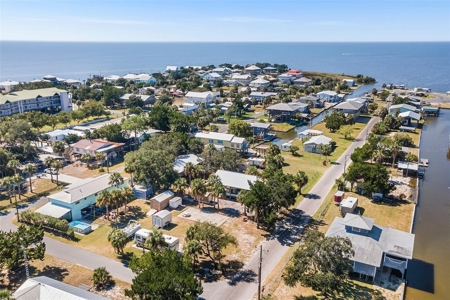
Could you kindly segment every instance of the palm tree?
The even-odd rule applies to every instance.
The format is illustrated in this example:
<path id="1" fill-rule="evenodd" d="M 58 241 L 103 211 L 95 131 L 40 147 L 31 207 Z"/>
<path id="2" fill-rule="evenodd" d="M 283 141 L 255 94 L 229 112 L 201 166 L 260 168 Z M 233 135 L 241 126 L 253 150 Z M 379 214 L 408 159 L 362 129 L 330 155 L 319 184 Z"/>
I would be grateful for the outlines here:
<path id="1" fill-rule="evenodd" d="M 200 165 L 195 165 L 194 168 L 194 177 L 198 178 L 202 178 L 206 173 L 202 166 Z"/>
<path id="2" fill-rule="evenodd" d="M 193 196 L 199 198 L 200 196 L 204 197 L 203 196 L 206 192 L 206 187 L 204 183 L 201 179 L 197 178 L 193 180 L 192 181 L 190 185 L 190 189 Z M 200 207 L 200 201 L 201 200 L 197 199 L 199 203 L 199 209 Z"/>
<path id="3" fill-rule="evenodd" d="M 127 204 L 135 199 L 135 196 L 133 191 L 130 187 L 126 186 L 121 189 L 123 200 L 123 202 L 125 206 L 125 213 L 127 210 Z"/>
<path id="4" fill-rule="evenodd" d="M 33 193 L 32 184 L 32 179 L 31 181 L 33 174 L 35 174 L 37 172 L 37 168 L 32 164 L 27 164 L 24 168 L 24 172 L 28 174 L 29 180 L 30 192 Z"/>
<path id="5" fill-rule="evenodd" d="M 402 148 L 400 144 L 397 139 L 391 139 L 390 142 L 389 146 L 391 154 L 393 160 L 392 161 L 392 167 L 394 167 L 395 162 L 398 155 L 401 152 Z"/>
<path id="6" fill-rule="evenodd" d="M 96 202 L 96 204 L 100 207 L 105 206 L 106 210 L 107 219 L 109 220 L 109 212 L 108 208 L 112 201 L 111 198 L 111 193 L 107 190 L 102 190 L 98 196 Z"/>
<path id="7" fill-rule="evenodd" d="M 97 289 L 105 286 L 108 285 L 112 278 L 110 274 L 106 269 L 105 267 L 101 267 L 96 269 L 95 269 L 92 276 L 92 280 Z"/>
<path id="8" fill-rule="evenodd" d="M 20 162 L 17 160 L 14 159 L 9 161 L 8 160 L 7 167 L 13 169 L 15 175 L 17 172 L 17 170 L 20 166 Z"/>
<path id="9" fill-rule="evenodd" d="M 115 253 L 119 254 L 123 254 L 123 250 L 126 245 L 128 241 L 128 238 L 126 234 L 122 230 L 115 228 L 114 228 L 109 231 L 107 239 L 110 242 L 114 249 Z"/>
<path id="10" fill-rule="evenodd" d="M 12 198 L 11 187 L 12 187 L 14 183 L 12 178 L 11 176 L 7 176 L 2 178 L 1 183 L 2 186 L 6 186 L 8 191 L 9 201 L 11 204 L 12 202 Z"/>
<path id="11" fill-rule="evenodd" d="M 99 162 L 101 162 L 105 160 L 106 156 L 107 155 L 103 152 L 96 152 L 95 157 L 95 159 Z"/>
<path id="12" fill-rule="evenodd" d="M 284 161 L 284 157 L 280 154 L 278 154 L 273 157 L 273 161 L 277 167 L 279 169 L 283 167 Z"/>
<path id="13" fill-rule="evenodd" d="M 246 217 L 247 215 L 247 211 L 246 207 L 244 203 L 244 198 L 245 200 L 246 194 L 250 191 L 244 190 L 240 190 L 238 194 L 236 200 L 238 201 L 236 202 L 242 203 L 242 204 L 244 207 L 244 213 Z"/>
<path id="14" fill-rule="evenodd" d="M 259 176 L 259 172 L 256 166 L 250 166 L 246 169 L 245 173 L 249 175 Z"/>
<path id="15" fill-rule="evenodd" d="M 54 153 L 58 153 L 59 156 L 61 156 L 65 149 L 65 146 L 63 141 L 55 141 L 52 146 L 53 151 Z"/>
<path id="16" fill-rule="evenodd" d="M 187 256 L 191 257 L 193 264 L 193 268 L 195 271 L 195 267 L 198 260 L 198 255 L 203 253 L 203 249 L 201 244 L 196 240 L 195 239 L 193 240 L 189 240 L 184 246 L 184 254 Z"/>
<path id="17" fill-rule="evenodd" d="M 56 170 L 57 186 L 59 183 L 59 170 L 63 168 L 63 166 L 62 162 L 58 160 L 54 160 L 51 165 L 51 167 L 55 169 Z"/>
<path id="18" fill-rule="evenodd" d="M 193 176 L 195 172 L 195 167 L 193 163 L 189 162 L 185 165 L 184 170 L 184 175 L 188 177 L 189 183 L 191 183 Z"/>
<path id="19" fill-rule="evenodd" d="M 118 187 L 124 183 L 124 178 L 119 174 L 121 173 L 113 172 L 115 173 L 111 173 L 110 175 L 108 184 L 111 185 Z"/>
<path id="20" fill-rule="evenodd" d="M 49 168 L 50 168 L 54 161 L 54 158 L 49 156 L 50 157 L 46 157 L 44 161 L 44 164 Z M 51 178 L 51 182 L 53 182 L 53 172 L 50 172 Z"/>
<path id="21" fill-rule="evenodd" d="M 222 183 L 220 178 L 216 175 L 212 174 L 213 175 L 210 175 L 207 181 L 206 187 L 208 191 L 209 191 L 213 198 L 214 202 L 217 202 L 217 207 L 219 210 L 219 197 L 224 194 L 225 194 L 225 189 Z"/>
<path id="22" fill-rule="evenodd" d="M 21 199 L 21 185 L 24 180 L 24 178 L 18 174 L 16 174 L 12 177 L 12 181 L 16 184 L 18 188 L 19 200 Z M 15 203 L 17 215 L 17 221 L 20 222 L 19 214 L 18 205 L 17 197 L 15 197 Z"/>
<path id="23" fill-rule="evenodd" d="M 12 298 L 12 292 L 9 291 L 5 289 L 4 290 L 0 290 L 0 299 L 7 300 L 11 300 Z"/>
<path id="24" fill-rule="evenodd" d="M 124 198 L 121 190 L 120 189 L 116 189 L 110 192 L 111 198 L 111 203 L 115 205 L 116 209 L 116 222 L 117 222 L 119 215 L 119 207 L 123 205 L 124 203 Z"/>
<path id="25" fill-rule="evenodd" d="M 327 161 L 327 157 L 331 154 L 331 146 L 329 145 L 324 144 L 320 144 L 318 147 L 319 150 L 322 156 L 323 154 L 325 157 L 325 161 Z"/>
<path id="26" fill-rule="evenodd" d="M 93 156 L 92 155 L 88 153 L 84 153 L 81 157 L 81 159 L 85 160 L 86 161 L 86 165 L 89 169 L 89 164 L 91 159 L 92 159 Z"/>
<path id="27" fill-rule="evenodd" d="M 374 150 L 372 157 L 377 163 L 381 163 L 386 156 L 386 152 L 382 149 L 379 148 Z"/>
<path id="28" fill-rule="evenodd" d="M 294 182 L 298 187 L 298 191 L 300 195 L 301 193 L 301 191 L 304 186 L 308 183 L 309 179 L 305 172 L 303 171 L 298 171 L 296 175 L 294 177 Z"/>
<path id="29" fill-rule="evenodd" d="M 172 188 L 177 195 L 183 196 L 184 190 L 189 186 L 185 178 L 179 178 L 173 183 Z"/>
<path id="30" fill-rule="evenodd" d="M 149 234 L 145 242 L 145 247 L 151 249 L 157 250 L 162 248 L 163 247 L 167 246 L 167 244 L 163 235 L 161 231 L 153 229 Z"/>

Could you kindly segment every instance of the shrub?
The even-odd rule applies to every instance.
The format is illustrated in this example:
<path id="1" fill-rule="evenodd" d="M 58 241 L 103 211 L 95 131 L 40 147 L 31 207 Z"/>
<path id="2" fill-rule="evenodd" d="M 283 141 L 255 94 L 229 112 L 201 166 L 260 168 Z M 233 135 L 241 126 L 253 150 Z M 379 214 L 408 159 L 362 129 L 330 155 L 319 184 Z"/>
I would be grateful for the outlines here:
<path id="1" fill-rule="evenodd" d="M 100 166 L 99 171 L 101 173 L 105 172 L 105 170 L 102 166 L 101 168 Z"/>

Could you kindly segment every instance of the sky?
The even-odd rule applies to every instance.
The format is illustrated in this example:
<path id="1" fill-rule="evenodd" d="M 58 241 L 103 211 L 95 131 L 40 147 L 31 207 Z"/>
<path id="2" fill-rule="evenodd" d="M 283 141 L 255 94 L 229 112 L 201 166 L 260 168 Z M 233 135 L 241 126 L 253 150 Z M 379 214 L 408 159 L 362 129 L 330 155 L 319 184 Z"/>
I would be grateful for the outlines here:
<path id="1" fill-rule="evenodd" d="M 438 41 L 450 41 L 450 0 L 328 0 L 226 0 L 144 0 L 140 1 L 126 0 L 75 0 L 41 1 L 35 0 L 0 0 L 0 40 L 35 41 L 107 42 L 189 42 L 193 41 L 210 42 L 315 42 Z"/>

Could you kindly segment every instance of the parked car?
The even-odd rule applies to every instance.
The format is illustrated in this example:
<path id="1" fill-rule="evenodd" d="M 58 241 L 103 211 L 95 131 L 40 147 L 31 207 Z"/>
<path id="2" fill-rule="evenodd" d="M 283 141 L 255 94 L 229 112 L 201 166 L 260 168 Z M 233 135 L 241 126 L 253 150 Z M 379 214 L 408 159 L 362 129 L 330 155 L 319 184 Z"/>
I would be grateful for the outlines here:
<path id="1" fill-rule="evenodd" d="M 56 169 L 52 168 L 48 168 L 44 170 L 45 173 L 50 174 L 57 175 L 58 173 Z"/>

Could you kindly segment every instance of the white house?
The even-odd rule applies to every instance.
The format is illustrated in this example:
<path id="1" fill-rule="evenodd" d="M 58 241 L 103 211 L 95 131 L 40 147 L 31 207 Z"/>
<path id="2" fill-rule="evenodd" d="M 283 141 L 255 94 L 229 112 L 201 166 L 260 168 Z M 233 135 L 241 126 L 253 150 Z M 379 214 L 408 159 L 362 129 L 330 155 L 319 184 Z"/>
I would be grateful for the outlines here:
<path id="1" fill-rule="evenodd" d="M 61 191 L 48 196 L 50 202 L 36 210 L 36 212 L 58 218 L 62 218 L 72 220 L 78 220 L 82 219 L 83 215 L 91 212 L 90 208 L 95 204 L 98 196 L 101 191 L 106 190 L 111 191 L 127 185 L 129 179 L 125 179 L 123 184 L 116 187 L 109 184 L 110 174 L 106 174 L 95 177 L 82 180 L 77 183 L 72 184 L 66 187 Z"/>
<path id="2" fill-rule="evenodd" d="M 8 81 L 0 82 L 0 89 L 2 89 L 6 91 L 4 92 L 9 92 L 16 86 L 20 84 L 20 82 L 16 81 L 6 80 Z"/>
<path id="3" fill-rule="evenodd" d="M 239 151 L 246 151 L 248 148 L 248 143 L 245 138 L 238 137 L 232 134 L 219 133 L 213 132 L 205 133 L 199 132 L 195 134 L 195 138 L 201 142 L 206 145 L 211 144 L 218 147 L 219 149 L 223 147 L 226 148 L 233 149 Z"/>
<path id="4" fill-rule="evenodd" d="M 227 68 L 217 67 L 219 68 L 215 68 L 211 71 L 214 73 L 216 73 L 220 75 L 224 75 L 229 74 L 231 73 L 231 69 Z"/>
<path id="5" fill-rule="evenodd" d="M 132 73 L 128 73 L 130 74 L 126 74 L 124 77 L 123 75 L 123 79 L 125 79 L 129 81 L 133 80 L 134 81 L 136 79 L 138 75 Z"/>
<path id="6" fill-rule="evenodd" d="M 121 78 L 120 76 L 116 75 L 111 75 L 107 77 L 105 77 L 105 80 L 108 82 L 114 82 Z"/>
<path id="7" fill-rule="evenodd" d="M 327 137 L 323 135 L 317 135 L 319 136 L 314 136 L 312 137 L 307 141 L 303 143 L 305 151 L 313 153 L 318 153 L 320 154 L 321 152 L 319 148 L 319 145 L 329 145 L 332 139 Z"/>
<path id="8" fill-rule="evenodd" d="M 288 83 L 288 84 L 292 83 L 294 77 L 292 75 L 288 74 L 279 74 L 277 78 L 280 82 L 284 83 Z"/>
<path id="9" fill-rule="evenodd" d="M 270 84 L 270 82 L 261 78 L 259 78 L 250 82 L 250 86 L 253 87 L 259 88 L 265 86 L 263 87 L 268 87 Z"/>
<path id="10" fill-rule="evenodd" d="M 277 71 L 278 70 L 274 67 L 268 66 L 270 67 L 263 68 L 263 71 L 266 73 L 276 73 Z"/>
<path id="11" fill-rule="evenodd" d="M 122 100 L 123 105 L 127 99 L 128 100 L 131 96 L 135 96 L 141 98 L 141 99 L 144 103 L 145 104 L 153 104 L 155 101 L 155 97 L 152 95 L 141 95 L 129 94 L 125 94 L 119 98 Z"/>
<path id="12" fill-rule="evenodd" d="M 198 104 L 194 103 L 185 102 L 181 105 L 183 106 L 178 107 L 178 110 L 184 114 L 187 115 L 191 115 L 198 110 L 199 106 Z"/>
<path id="13" fill-rule="evenodd" d="M 197 155 L 193 154 L 186 154 L 188 155 L 184 155 L 178 156 L 174 162 L 174 169 L 178 174 L 182 174 L 184 173 L 184 169 L 186 165 L 186 164 L 191 163 L 194 165 L 198 165 L 201 161 L 201 160 Z"/>
<path id="14" fill-rule="evenodd" d="M 294 79 L 293 82 L 294 85 L 302 86 L 306 87 L 304 86 L 310 86 L 312 82 L 312 80 L 305 77 L 299 77 L 301 78 Z"/>
<path id="15" fill-rule="evenodd" d="M 250 84 L 251 80 L 251 76 L 247 74 L 242 74 L 244 75 L 238 74 L 236 74 L 231 77 L 231 79 L 236 81 L 246 86 Z"/>
<path id="16" fill-rule="evenodd" d="M 250 74 L 256 76 L 256 75 L 260 75 L 262 71 L 261 68 L 260 68 L 255 65 L 251 65 L 247 67 L 244 70 L 245 73 Z"/>
<path id="17" fill-rule="evenodd" d="M 80 137 L 84 137 L 84 132 L 76 131 L 78 130 L 64 129 L 58 129 L 53 131 L 45 133 L 45 134 L 49 136 L 49 140 L 52 142 L 59 141 L 63 141 L 69 134 L 73 134 L 78 136 Z"/>
<path id="18" fill-rule="evenodd" d="M 327 102 L 335 102 L 339 100 L 338 95 L 336 92 L 332 91 L 324 91 L 317 93 L 316 96 L 323 100 Z"/>
<path id="19" fill-rule="evenodd" d="M 257 180 L 257 176 L 236 172 L 222 170 L 218 170 L 215 174 L 219 177 L 224 187 L 225 187 L 227 196 L 235 198 L 239 192 L 239 191 L 244 190 L 250 190 L 251 187 L 250 184 L 254 184 Z"/>
<path id="20" fill-rule="evenodd" d="M 347 85 L 351 87 L 355 86 L 355 82 L 356 83 L 354 79 L 343 79 L 344 80 L 341 82 L 345 83 L 343 82 L 347 83 Z"/>
<path id="21" fill-rule="evenodd" d="M 45 276 L 40 276 L 38 277 L 28 278 L 12 295 L 12 299 L 19 300 L 46 300 L 53 299 L 76 300 L 106 300 L 110 299 L 94 293 L 89 292 L 81 288 L 70 285 Z"/>
<path id="22" fill-rule="evenodd" d="M 210 73 L 206 74 L 203 78 L 203 79 L 208 81 L 212 83 L 213 83 L 218 80 L 223 78 L 222 77 L 222 76 L 216 73 Z"/>
<path id="23" fill-rule="evenodd" d="M 143 74 L 136 75 L 135 80 L 134 78 L 135 83 L 141 83 L 154 84 L 158 81 L 151 75 L 147 74 L 143 73 Z"/>
<path id="24" fill-rule="evenodd" d="M 194 103 L 210 103 L 214 101 L 215 100 L 215 96 L 213 92 L 211 92 L 207 91 L 209 92 L 188 92 L 185 96 L 185 102 Z"/>
<path id="25" fill-rule="evenodd" d="M 179 70 L 180 69 L 176 66 L 167 66 L 166 68 L 166 72 L 178 72 Z"/>

